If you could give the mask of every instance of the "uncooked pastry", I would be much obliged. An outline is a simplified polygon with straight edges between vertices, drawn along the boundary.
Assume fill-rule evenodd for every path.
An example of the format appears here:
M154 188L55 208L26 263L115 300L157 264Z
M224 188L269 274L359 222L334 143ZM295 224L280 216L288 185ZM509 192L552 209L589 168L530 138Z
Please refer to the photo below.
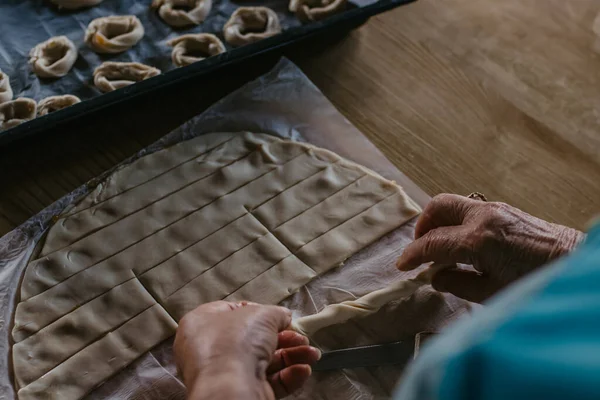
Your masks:
M448 266L432 266L420 273L417 277L406 280L401 280L394 282L385 288L371 292L355 300L345 301L341 303L329 305L316 314L303 317L297 319L292 322L292 329L306 336L311 336L318 331L329 326L342 323L354 318L363 318L376 312L383 306L392 301L410 297L421 287L430 283L435 272Z
M70 10L74 10L82 8L86 8L94 6L102 2L104 0L50 0L53 4L57 5L60 10L62 8Z
M13 92L10 84L10 80L8 76L0 70L0 103L8 102L8 101L12 100L13 94Z
M175 332L176 321L199 304L221 299L236 301L243 299L275 305L317 276L341 264L345 259L417 214L418 210L399 186L366 169L323 149L262 134L221 133L205 135L144 157L118 170L63 215L59 216L27 266L23 276L13 329L13 365L20 399L78 399L139 356Z
M289 10L295 13L300 20L305 22L321 20L322 19L338 13L344 10L348 0L291 0L289 4Z
M146 79L159 75L161 71L153 67L138 63L116 62L105 62L94 70L94 85L103 92L110 92Z
M36 117L37 104L34 100L27 98L18 98L18 99L0 104L0 131L14 127L23 123Z
M68 107L81 101L78 97L71 95L63 95L59 96L51 96L46 98L42 100L38 103L38 116L42 116L64 108Z
M281 32L281 28L278 16L272 9L265 7L239 7L232 15L224 27L224 36L226 41L232 45L237 46L253 43L278 34Z
M65 36L53 37L44 42L37 44L30 52L30 63L36 75L43 78L57 78L65 76L72 68L78 56L78 52L73 42Z
M125 51L137 44L141 40L144 35L144 29L142 23L136 16L129 15L123 16L113 16L97 18L90 22L86 31L84 40L96 53L120 53Z
M179 67L186 66L211 56L217 55L226 51L225 47L219 38L212 34L206 33L190 34L180 36L169 41L168 45L173 46L172 57L173 64Z
M197 25L201 23L205 20L211 9L212 5L212 0L154 0L151 6L158 9L159 16L168 24L173 27L183 27L193 25Z
M317 21L338 13L344 10L348 0L291 0L289 4L289 10L297 15L300 20L305 22L312 21Z

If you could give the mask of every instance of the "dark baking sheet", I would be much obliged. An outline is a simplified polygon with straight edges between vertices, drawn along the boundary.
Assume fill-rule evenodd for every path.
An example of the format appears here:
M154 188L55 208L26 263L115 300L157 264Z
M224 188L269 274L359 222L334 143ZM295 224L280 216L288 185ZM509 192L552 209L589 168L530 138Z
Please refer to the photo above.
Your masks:
M213 6L208 18L203 24L187 29L175 30L164 23L150 7L151 0L106 0L95 7L81 11L67 12L59 11L46 0L0 0L0 69L9 76L15 97L28 97L39 101L48 96L62 94L73 94L82 98L82 103L34 120L0 133L0 145L40 132L66 120L70 120L113 104L124 102L131 98L183 80L208 74L223 66L237 63L259 54L275 50L309 38L363 22L371 16L414 0L357 0L344 12L324 20L303 25L287 9L289 2L285 0L242 1L213 0ZM249 45L238 48L228 47L228 52L182 68L173 67L170 56L171 48L166 44L167 40L185 33L213 32L222 38L222 27L235 9L243 5L265 5L275 10L280 18L284 32L274 37ZM100 16L134 14L141 20L145 30L145 37L129 51L116 55L99 55L90 50L83 42L84 31L90 21ZM28 63L30 49L38 43L58 35L67 35L79 49L79 57L74 67L67 76L56 80L40 79L34 75ZM156 77L107 94L102 94L93 85L92 71L105 60L122 61L137 61L160 68L164 73Z

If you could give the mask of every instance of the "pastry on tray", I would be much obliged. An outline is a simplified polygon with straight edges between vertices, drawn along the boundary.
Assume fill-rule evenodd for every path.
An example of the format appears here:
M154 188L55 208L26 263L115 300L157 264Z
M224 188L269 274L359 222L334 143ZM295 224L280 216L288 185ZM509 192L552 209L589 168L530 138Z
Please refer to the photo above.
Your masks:
M278 34L282 31L278 16L272 9L265 7L239 7L232 15L224 27L224 33L225 39L230 45L239 46L255 42Z
M65 76L71 69L77 60L78 52L73 42L65 36L53 37L35 46L30 52L30 63L35 74L40 77L45 78L57 78Z
M121 53L136 45L141 40L145 33L144 28L141 22L136 16L130 15L113 16L97 18L90 22L85 33L84 41L97 53Z
M211 9L212 5L212 0L154 0L152 3L152 8L156 8L160 17L169 25L176 28L197 25L201 23L205 20Z
M37 112L38 116L42 116L51 113L78 103L81 101L77 96L71 95L62 95L58 96L51 96L46 98L42 100L38 103L38 108Z
M168 44L173 47L172 54L172 58L173 64L179 67L188 65L202 60L208 57L220 54L226 51L225 46L217 36L207 33L202 33L198 34L190 34L179 36L169 41Z
M18 99L6 102L0 104L0 131L12 128L36 117L37 104L33 99L25 98L18 98Z
M153 67L139 63L129 62L105 62L94 70L94 85L103 92L109 92L161 74L161 71Z

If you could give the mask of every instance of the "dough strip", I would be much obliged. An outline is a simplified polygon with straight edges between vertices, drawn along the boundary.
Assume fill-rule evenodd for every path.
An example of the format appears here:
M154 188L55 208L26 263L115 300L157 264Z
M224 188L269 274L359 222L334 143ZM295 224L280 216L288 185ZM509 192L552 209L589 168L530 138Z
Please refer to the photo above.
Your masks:
M433 276L436 272L444 268L449 268L445 265L435 265L428 268L412 279L395 281L386 287L369 293L357 299L346 301L336 304L327 305L324 309L315 314L298 318L292 322L291 328L297 332L309 337L318 331L329 326L343 323L351 319L366 317L375 313L389 302L410 297L421 287L430 284Z

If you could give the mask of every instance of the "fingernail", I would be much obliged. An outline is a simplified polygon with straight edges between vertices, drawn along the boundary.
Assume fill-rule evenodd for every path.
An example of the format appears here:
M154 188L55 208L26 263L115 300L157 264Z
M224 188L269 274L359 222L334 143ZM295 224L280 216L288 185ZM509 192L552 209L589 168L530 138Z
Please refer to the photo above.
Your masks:
M303 344L307 345L310 343L309 338L299 333L295 332L294 333L295 337L301 339Z
M396 264L396 268L402 271L407 271L411 270L410 265L407 265L403 262L401 257L397 260Z
M321 353L320 349L316 348L311 346L310 348L311 348L314 353L315 351L316 357L317 355L317 360L320 360L322 355L322 351Z
M398 269L402 269L402 265L401 258L398 258L396 262L396 264L395 264Z

